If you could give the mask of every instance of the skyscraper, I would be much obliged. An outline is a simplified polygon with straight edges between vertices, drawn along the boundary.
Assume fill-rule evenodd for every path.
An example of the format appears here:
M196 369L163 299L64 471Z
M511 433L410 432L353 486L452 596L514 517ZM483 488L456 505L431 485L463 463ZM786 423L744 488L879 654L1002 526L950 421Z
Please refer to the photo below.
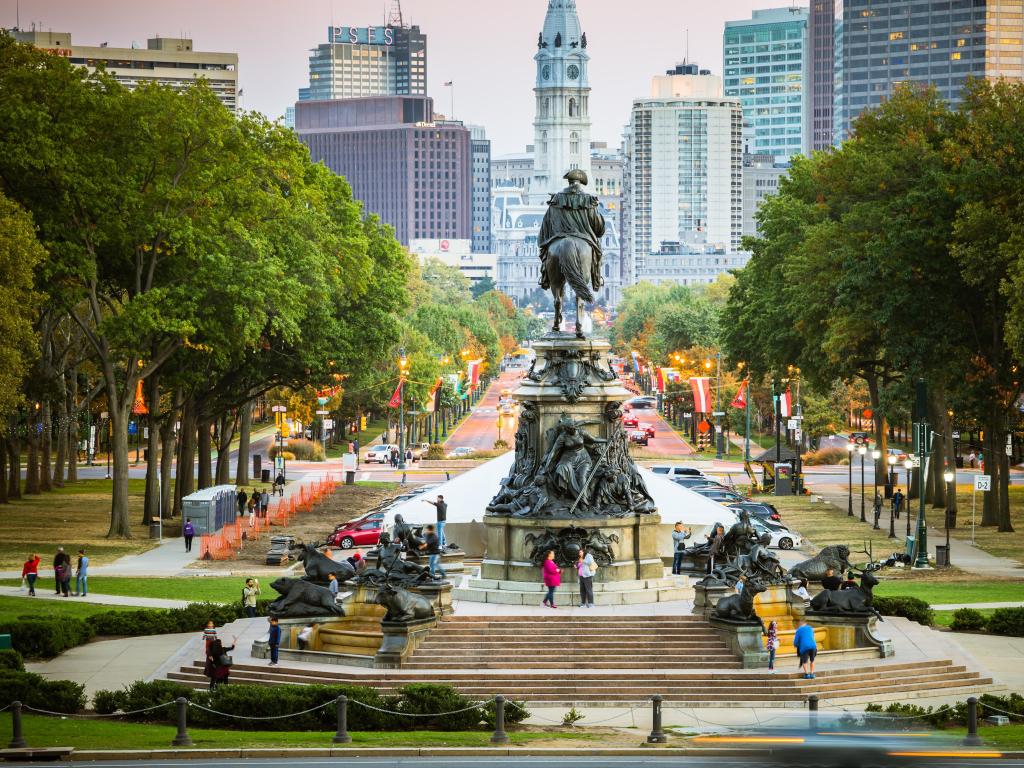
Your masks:
M726 22L723 41L724 64L723 71L725 96L738 97L742 103L744 115L753 130L753 141L745 150L757 154L772 154L780 163L804 151L804 125L807 61L807 8L791 7L753 11L751 19Z
M120 83L130 89L144 82L155 82L180 90L200 79L205 80L221 102L233 112L237 107L238 57L237 53L194 52L192 39L155 37L148 39L145 48L123 48L109 47L106 43L96 46L73 45L70 33L33 30L11 30L10 34L18 41L29 43L54 55L69 59L72 64L93 69L100 65Z
M482 126L469 126L471 137L472 167L472 253L492 253L491 232L491 207L490 203L491 187L491 145Z
M328 27L327 42L319 44L312 52L309 61L309 86L299 90L299 100L345 99L378 96L425 96L427 72L427 39L417 26L401 26L400 17L398 26L363 27L337 26Z
M840 142L849 136L853 120L865 109L877 106L897 88L907 84L931 85L953 105L959 102L962 89L968 77L1019 80L1024 76L1024 4L1021 0L940 0L924 3L908 3L903 0L835 0L834 14L835 48L833 119L835 140Z
M834 128L833 124L834 72L835 53L834 42L834 10L835 0L811 0L808 24L808 70L805 111L805 146L808 151L817 151L829 148L833 145Z

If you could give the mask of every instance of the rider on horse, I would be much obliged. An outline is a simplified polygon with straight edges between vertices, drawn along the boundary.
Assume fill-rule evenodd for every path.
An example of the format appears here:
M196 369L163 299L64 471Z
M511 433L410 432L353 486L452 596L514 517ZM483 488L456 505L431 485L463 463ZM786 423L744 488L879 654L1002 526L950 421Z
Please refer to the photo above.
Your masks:
M598 198L585 192L581 187L589 182L586 173L578 169L572 169L564 177L570 184L562 191L551 196L541 227L538 240L542 265L539 285L546 290L550 288L545 265L548 247L557 240L569 236L580 238L588 243L594 252L590 279L595 291L604 284L601 267L602 259L601 240L605 231L605 222L598 210L599 203Z

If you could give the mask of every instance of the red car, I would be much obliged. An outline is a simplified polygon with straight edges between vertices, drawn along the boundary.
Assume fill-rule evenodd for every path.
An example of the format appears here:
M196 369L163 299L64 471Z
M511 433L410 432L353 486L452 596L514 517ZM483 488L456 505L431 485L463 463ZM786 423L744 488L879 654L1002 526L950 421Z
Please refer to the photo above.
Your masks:
M343 549L350 549L357 546L374 546L378 544L383 522L380 518L360 521L355 521L335 531L328 539L326 544Z
M636 428L638 425L638 418L634 415L630 413L623 414L622 421L623 427L630 428Z
M637 428L643 431L651 438L655 437L655 429L653 425L648 423L642 423L637 425Z

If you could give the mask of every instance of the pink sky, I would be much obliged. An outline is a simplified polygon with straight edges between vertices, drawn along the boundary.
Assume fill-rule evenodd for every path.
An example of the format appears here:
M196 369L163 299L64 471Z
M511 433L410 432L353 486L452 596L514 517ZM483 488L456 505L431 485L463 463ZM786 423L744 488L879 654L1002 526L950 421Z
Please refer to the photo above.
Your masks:
M307 84L308 49L325 40L329 23L358 26L383 23L387 0L103 0L19 0L22 28L34 21L46 28L71 33L75 43L126 47L155 35L192 37L196 51L237 51L244 107L278 117L297 97L297 88ZM439 112L450 112L449 91L442 83L455 81L455 118L485 126L496 154L521 150L532 138L534 64L532 58L547 6L546 0L403 0L406 22L418 24L428 36L428 90ZM592 138L617 147L633 98L647 95L649 79L685 58L688 27L690 60L721 75L721 38L724 20L746 18L752 9L787 6L779 0L721 0L710 4L692 0L577 0L578 11L590 44ZM0 26L14 26L18 0L0 0Z

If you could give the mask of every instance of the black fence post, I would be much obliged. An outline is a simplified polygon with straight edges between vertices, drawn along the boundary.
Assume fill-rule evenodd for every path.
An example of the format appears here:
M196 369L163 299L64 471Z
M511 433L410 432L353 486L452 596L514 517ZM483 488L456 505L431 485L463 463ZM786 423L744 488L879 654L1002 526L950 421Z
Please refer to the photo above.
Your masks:
M12 738L8 745L9 749L18 749L27 747L27 743L23 735L22 718L22 704L19 700L11 703L12 721Z
M505 730L505 698L501 695L495 696L495 729L490 739L491 744L507 744L511 741Z
M819 705L819 697L813 694L808 697L807 702L809 717L809 726L812 730L817 728Z
M349 743L353 740L347 731L347 706L348 700L346 695L339 695L336 702L337 708L337 730L333 740L334 743Z
M658 744L662 744L667 743L667 737L662 728L662 697L656 694L652 698L652 730L647 739L647 743Z
M177 732L172 741L172 746L192 746L193 743L187 732L187 723L188 701L185 697L178 697L175 701L177 709Z
M968 721L967 728L967 734L962 743L965 746L982 746L982 741L978 734L978 699L970 696L967 700Z

